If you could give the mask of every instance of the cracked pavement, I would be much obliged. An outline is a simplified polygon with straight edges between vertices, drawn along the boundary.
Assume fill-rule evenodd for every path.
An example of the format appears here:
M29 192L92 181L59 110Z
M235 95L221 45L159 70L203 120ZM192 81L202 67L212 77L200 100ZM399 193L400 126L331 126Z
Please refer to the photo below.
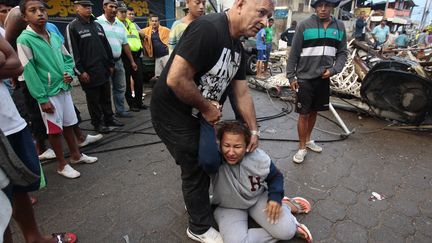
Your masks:
M268 152L285 177L285 194L291 197L302 196L311 201L313 209L309 214L297 216L298 220L308 226L316 242L407 242L432 242L432 156L431 133L382 129L390 122L339 110L340 115L350 129L356 128L356 132L343 141L327 142L317 142L325 148L321 154L308 152L305 162L299 165L292 163L292 157L297 149L297 142L260 141L260 147ZM78 165L74 167L82 173L80 179L70 180L62 178L55 173L55 162L43 163L48 183L48 187L34 194L40 200L35 206L36 215L41 229L44 233L67 231L77 233L80 242L126 242L123 237L127 236L130 242L193 242L186 237L187 219L181 192L180 171L162 143L145 146L143 144L159 141L151 126L149 110L134 113L134 118L122 119L127 125L120 131L137 131L133 134L118 132L109 133L98 143L82 149L84 153L98 156L99 162L92 165ZM268 121L260 122L263 138L297 139L295 112L286 116ZM258 117L278 114L286 104L278 100L269 100L266 93L252 90ZM82 113L83 120L89 118L83 93L79 87L74 87L73 94L75 103ZM335 133L341 133L341 128L319 116L316 127ZM334 140L340 137L315 129L313 135L315 140ZM14 242L23 242L22 236L14 223ZM385 200L370 200L373 191L385 196ZM227 103L224 110L224 118L233 118L230 107ZM80 124L83 129L92 129L88 120ZM330 112L322 112L325 116L334 119ZM289 242L303 242L296 239ZM144 103L149 102L149 94Z

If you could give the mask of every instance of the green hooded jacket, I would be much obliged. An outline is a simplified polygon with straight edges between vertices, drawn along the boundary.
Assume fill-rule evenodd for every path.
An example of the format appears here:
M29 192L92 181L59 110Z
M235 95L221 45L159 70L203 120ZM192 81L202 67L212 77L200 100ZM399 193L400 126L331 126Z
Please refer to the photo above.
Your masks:
M71 77L74 77L74 70L73 72L74 63L73 58L62 44L60 37L57 34L48 32L50 41L49 43L40 35L35 32L29 25L17 39L17 49L19 58L24 68L24 78L30 93L41 105L49 101L48 97L55 96L62 90L67 91L71 89L71 85L64 82L63 75L66 71Z

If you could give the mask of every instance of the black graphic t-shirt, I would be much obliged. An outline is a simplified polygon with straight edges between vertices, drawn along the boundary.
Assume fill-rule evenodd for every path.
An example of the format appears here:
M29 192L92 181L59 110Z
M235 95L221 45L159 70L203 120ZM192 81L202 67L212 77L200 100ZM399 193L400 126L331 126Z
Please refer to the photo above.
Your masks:
M227 15L221 12L220 14L211 14L201 17L190 24L185 31L173 52L166 66L152 92L151 109L153 119L162 120L174 125L189 126L196 126L197 122L192 115L192 107L184 103L178 99L173 91L168 87L166 78L173 59L175 55L179 55L189 62L197 70L194 80L201 93L206 99L219 101L232 80L243 80L246 78L245 69L245 58L242 58L243 52L242 45L238 39L232 39L229 35Z

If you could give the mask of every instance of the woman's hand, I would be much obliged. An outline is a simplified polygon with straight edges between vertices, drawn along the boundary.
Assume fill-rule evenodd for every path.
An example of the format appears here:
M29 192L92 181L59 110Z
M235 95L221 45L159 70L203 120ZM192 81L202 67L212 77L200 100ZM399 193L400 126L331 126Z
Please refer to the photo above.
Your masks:
M272 200L268 201L266 208L264 210L267 214L267 219L270 224L277 224L278 222L278 220L282 212L281 205L281 204L275 201L270 201Z

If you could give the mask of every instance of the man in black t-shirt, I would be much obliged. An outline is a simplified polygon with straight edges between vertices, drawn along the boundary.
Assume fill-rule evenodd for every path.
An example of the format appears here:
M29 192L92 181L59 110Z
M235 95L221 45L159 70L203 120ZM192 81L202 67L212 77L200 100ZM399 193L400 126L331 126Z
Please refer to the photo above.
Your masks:
M220 102L228 85L233 89L239 111L252 133L252 138L247 150L252 151L258 146L258 130L253 102L248 90L245 74L245 61L242 57L243 51L239 40L240 36L253 37L266 24L267 20L272 14L274 7L272 0L236 0L232 8L225 13L202 16L188 26L174 50L167 64L153 90L150 107L155 130L181 168L182 190L189 217L189 227L186 233L191 239L202 242L222 242L220 234L212 227L213 219L211 214L208 190L209 186L209 177L198 164L198 151L200 131L199 119L194 116L196 110L200 112L200 116L212 126L220 119L222 114L214 102Z

